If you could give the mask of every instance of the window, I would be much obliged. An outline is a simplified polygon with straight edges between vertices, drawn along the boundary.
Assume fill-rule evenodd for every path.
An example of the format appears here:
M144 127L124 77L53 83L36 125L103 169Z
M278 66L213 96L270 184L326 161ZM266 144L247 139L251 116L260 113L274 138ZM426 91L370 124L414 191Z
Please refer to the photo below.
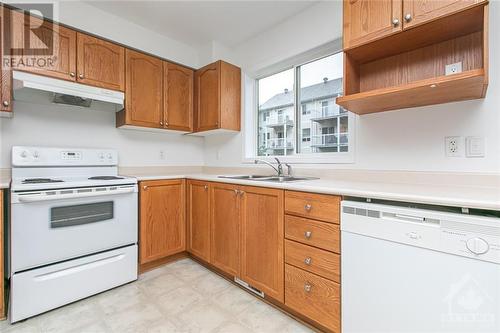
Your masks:
M343 62L342 53L337 53L332 55L294 67L272 75L261 78L256 81L258 94L257 112L258 116L257 137L261 137L263 132L267 140L260 140L257 150L257 156L296 156L329 153L343 153L350 152L350 113L338 106L335 102L336 97L342 94L342 82Z

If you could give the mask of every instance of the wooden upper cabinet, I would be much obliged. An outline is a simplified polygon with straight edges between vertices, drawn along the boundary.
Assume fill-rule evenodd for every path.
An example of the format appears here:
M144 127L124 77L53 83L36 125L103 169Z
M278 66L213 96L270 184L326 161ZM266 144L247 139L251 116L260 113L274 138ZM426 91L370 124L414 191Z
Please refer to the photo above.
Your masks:
M126 52L126 73L125 110L117 114L118 125L132 125L156 128L163 128L162 81L162 60L148 55L127 49Z
M167 256L185 251L185 184L184 180L170 180L166 181L148 181L140 183L140 237L139 241L140 253L140 264L147 263Z
M218 129L236 131L240 131L241 105L241 69L223 61L218 61L202 68L196 71L194 79L195 91L195 96L194 100L195 104L194 131L199 132Z
M403 11L404 27L409 28L435 19L452 14L476 5L482 3L486 2L486 0L403 0Z
M247 186L242 188L241 219L241 279L278 301L284 302L284 195L283 190Z
M77 33L73 30L64 27L17 11L11 11L11 50L13 58L13 67L17 70L21 70L65 80L76 81L76 49ZM29 38L29 50L25 49Z
M125 48L121 46L112 43L81 33L77 33L77 78L78 82L108 89L124 91L125 87Z
M6 34L4 30L4 14L7 15L11 11L3 7L0 7L0 46L1 58L0 71L1 69L0 78L0 112L12 112L12 76L11 67L4 60L8 60L5 56L5 51L8 46L4 38Z
M240 275L240 198L239 194L240 186L227 184L216 183L212 185L211 204L211 263L215 266L228 274L239 277Z
M187 210L188 218L188 235L187 239L188 251L195 256L204 260L210 263L210 239L211 235L210 216L211 212L210 207L210 184L206 182L192 180L188 180L187 191L188 206Z
M402 30L402 0L344 0L343 12L343 32L344 50L379 39L398 32Z
M163 62L163 74L164 72L163 84L164 124L165 128L175 130L191 132L193 127L193 81L194 71L188 68L167 62Z

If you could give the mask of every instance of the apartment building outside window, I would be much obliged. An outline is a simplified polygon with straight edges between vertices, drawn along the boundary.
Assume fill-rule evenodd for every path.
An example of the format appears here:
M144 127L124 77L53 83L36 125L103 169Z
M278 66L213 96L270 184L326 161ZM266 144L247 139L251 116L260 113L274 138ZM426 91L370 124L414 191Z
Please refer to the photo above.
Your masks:
M276 156L327 153L342 153L349 152L349 113L335 103L336 97L342 94L342 53L338 53L271 75L267 76L257 80L259 122L257 128L257 156ZM261 117L262 113L268 116ZM265 132L265 136L260 135Z

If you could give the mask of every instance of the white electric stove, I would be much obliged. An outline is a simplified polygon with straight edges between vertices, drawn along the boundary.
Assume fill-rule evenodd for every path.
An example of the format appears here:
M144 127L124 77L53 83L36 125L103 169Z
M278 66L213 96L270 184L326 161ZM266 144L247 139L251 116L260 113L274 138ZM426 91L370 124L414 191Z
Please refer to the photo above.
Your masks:
M11 219L9 231L10 239L10 276L11 292L9 314L10 321L15 322L137 279L137 260L138 192L136 178L118 176L118 157L116 151L103 149L24 147L17 146L12 148Z

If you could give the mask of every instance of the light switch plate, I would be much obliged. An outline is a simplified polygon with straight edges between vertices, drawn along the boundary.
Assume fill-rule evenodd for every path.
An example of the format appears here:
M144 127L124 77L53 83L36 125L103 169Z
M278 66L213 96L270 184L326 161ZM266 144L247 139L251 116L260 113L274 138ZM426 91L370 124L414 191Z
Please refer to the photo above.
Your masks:
M484 137L474 136L468 136L470 137L466 137L466 157L485 157L485 141Z
M445 75L450 75L460 73L462 72L462 62L456 62L458 63L449 64L445 66Z

